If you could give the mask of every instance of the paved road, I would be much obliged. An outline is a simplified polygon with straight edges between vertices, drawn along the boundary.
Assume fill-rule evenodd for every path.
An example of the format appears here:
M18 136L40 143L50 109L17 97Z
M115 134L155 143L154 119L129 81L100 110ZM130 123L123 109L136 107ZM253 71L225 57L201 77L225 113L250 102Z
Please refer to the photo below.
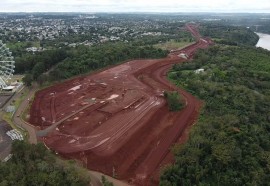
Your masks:
M13 99L15 99L18 98L21 94L27 92L27 88L29 91L27 96L19 106L16 111L14 115L13 116L13 120L14 124L18 126L27 130L29 139L27 140L31 143L36 144L37 142L36 130L34 126L32 126L21 119L22 114L25 109L29 106L29 101L27 100L31 100L31 99L34 95L36 90L37 90L36 86L33 86L33 87L29 89L26 87L20 92L15 95L17 97Z
M27 130L29 139L28 140L29 142L35 144L37 143L36 132L35 128L33 126L29 125L20 118L22 117L18 117L16 116L21 116L25 108L27 108L28 105L29 107L29 103L28 99L30 100L34 94L37 88L38 87L34 86L32 87L31 87L25 99L19 106L13 116L13 123L19 127L24 129ZM26 93L28 88L26 87L24 87L21 91L16 93L10 100L6 105L4 108L9 105L10 105L10 102L17 99L24 93Z

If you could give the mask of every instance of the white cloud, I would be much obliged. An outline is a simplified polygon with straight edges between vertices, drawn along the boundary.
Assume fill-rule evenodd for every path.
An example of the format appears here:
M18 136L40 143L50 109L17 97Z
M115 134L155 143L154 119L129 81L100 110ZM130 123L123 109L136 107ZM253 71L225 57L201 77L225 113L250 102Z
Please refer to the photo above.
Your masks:
M270 0L202 0L189 0L191 1L183 0L122 0L1 0L0 5L0 11L3 12L26 12L41 12L46 11L62 12L60 11L67 12L73 11L82 12L140 12L266 12L270 13Z

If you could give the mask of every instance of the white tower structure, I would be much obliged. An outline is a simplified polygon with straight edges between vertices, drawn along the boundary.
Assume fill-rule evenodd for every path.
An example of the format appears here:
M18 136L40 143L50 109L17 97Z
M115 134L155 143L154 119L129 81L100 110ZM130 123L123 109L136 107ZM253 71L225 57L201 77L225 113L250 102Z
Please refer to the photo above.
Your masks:
M9 50L6 46L5 43L4 45L0 39L0 88L4 88L7 87L7 82L10 77L13 76L15 66L15 62L11 52Z

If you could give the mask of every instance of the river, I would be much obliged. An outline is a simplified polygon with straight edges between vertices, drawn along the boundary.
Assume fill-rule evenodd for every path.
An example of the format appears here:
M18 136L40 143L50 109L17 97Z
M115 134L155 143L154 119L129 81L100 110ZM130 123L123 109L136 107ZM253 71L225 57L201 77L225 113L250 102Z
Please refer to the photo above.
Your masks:
M257 47L261 47L270 51L270 36L269 34L257 33L256 33L260 38L257 44L256 45Z

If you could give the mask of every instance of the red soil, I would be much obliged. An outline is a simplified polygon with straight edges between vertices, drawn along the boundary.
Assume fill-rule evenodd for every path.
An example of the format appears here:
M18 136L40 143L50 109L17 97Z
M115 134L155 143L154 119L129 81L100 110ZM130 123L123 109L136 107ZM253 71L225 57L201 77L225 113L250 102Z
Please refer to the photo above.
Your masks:
M183 52L192 57L197 48L207 48L211 42L209 39L202 39L199 34L195 26L187 24L187 28L197 40L195 44L178 51L173 52L167 58L151 60L136 60L125 63L95 74L70 80L42 90L37 93L30 112L30 123L44 129L40 132L45 132L44 143L50 148L65 157L70 158L74 158L83 161L89 169L96 170L109 175L115 174L118 178L137 185L155 185L158 183L156 179L161 165L171 161L170 147L181 137L187 127L194 122L198 115L201 102L190 94L170 84L166 78L166 74L173 64L185 61L185 59L179 58L178 55ZM162 93L165 90L176 90L183 95L186 101L186 106L182 111L173 113L168 111L166 103Z

